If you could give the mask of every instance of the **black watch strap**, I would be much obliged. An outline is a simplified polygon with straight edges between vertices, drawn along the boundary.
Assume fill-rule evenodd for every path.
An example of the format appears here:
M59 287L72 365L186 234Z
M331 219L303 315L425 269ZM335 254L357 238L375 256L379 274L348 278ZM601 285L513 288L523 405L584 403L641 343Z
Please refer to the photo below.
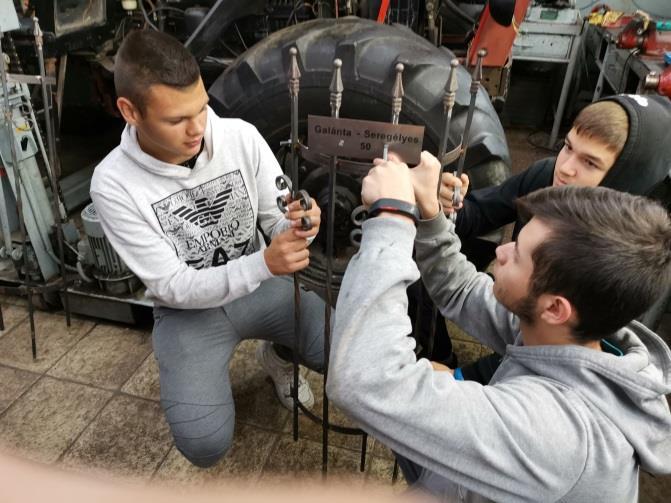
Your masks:
M405 201L389 198L381 198L374 202L368 209L368 217L371 218L378 216L382 212L387 212L400 214L411 218L416 225L420 219L420 213L417 206Z

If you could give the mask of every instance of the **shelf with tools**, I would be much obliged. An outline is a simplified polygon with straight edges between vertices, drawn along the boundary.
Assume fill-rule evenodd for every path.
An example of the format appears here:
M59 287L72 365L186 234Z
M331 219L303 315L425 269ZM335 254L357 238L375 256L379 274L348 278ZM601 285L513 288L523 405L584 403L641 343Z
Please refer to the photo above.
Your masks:
M589 24L585 37L586 51L591 54L599 71L599 75L593 96L593 101L599 99L604 93L604 86L607 84L609 93L635 93L656 92L655 78L663 74L665 70L664 60L659 55L651 54L642 54L639 48L628 49L617 47L617 41L618 37L624 28L607 29Z

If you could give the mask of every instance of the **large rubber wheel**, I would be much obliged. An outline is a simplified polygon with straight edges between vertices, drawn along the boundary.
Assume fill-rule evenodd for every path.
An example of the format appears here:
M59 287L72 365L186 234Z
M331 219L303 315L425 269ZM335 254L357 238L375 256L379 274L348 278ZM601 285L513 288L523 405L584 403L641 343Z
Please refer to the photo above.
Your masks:
M329 90L334 58L341 58L344 89L340 117L388 121L391 114L391 92L395 77L395 64L404 63L403 82L405 92L400 122L425 125L424 149L437 153L444 120L442 100L453 54L445 48L438 48L405 27L385 25L354 17L337 19L320 19L295 25L274 33L242 54L210 87L211 105L219 115L241 118L255 125L274 150L279 150L281 142L290 137L290 101L288 89L289 48L297 47L301 74L299 100L299 125L304 133L308 114L330 115ZM510 175L510 159L503 129L485 90L478 93L465 166L474 188L500 183ZM354 250L349 244L350 212L359 202L359 180L339 175L337 194L335 283L337 284ZM470 74L460 66L458 78L459 83L449 139L449 149L459 143L464 128L469 100ZM302 163L302 185L319 203L323 211L326 207L327 179L325 168ZM323 286L324 258L313 248L311 264L304 276L315 287Z

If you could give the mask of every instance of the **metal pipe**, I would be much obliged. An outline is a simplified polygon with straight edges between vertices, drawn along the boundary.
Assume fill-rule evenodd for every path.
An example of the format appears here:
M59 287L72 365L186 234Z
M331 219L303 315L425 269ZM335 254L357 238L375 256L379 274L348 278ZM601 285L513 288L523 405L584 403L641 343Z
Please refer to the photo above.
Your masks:
M447 145L451 123L452 114L458 88L457 69L459 62L456 58L451 60L450 65L450 72L445 86L445 90L443 98L444 121L438 155L441 166L438 176L437 187L437 198L439 200L444 162L444 158L447 152ZM438 316L438 307L433 303L429 328L429 336L427 340L426 354L429 359L433 360L433 351L434 347ZM424 287L421 287L419 297L419 307L418 311L421 313L423 303ZM420 313L416 319L421 320L421 315Z
M402 74L404 70L404 65L400 63L395 64L396 78L392 90L391 123L395 125L399 123L400 114L402 109L402 100L404 95L404 91L402 81ZM383 147L383 159L387 160L388 156L389 144L385 143Z
M30 325L31 347L33 360L35 360L37 355L34 314L34 306L33 306L29 266L30 262L27 251L26 231L23 213L21 190L22 181L13 129L13 122L12 111L10 105L6 71L5 69L4 52L1 43L3 33L0 29L0 80L2 84L4 103L4 110L5 126L7 130L12 160L12 168L15 172L15 185L17 210L22 243L22 255L24 266L24 284L26 288Z
M13 246L11 238L11 232L8 215L6 210L7 208L7 202L4 196L4 189L2 183L2 178L0 175L0 224L3 236L4 246L4 254L9 257L13 250ZM4 67L4 63L0 62L3 65Z
M295 197L298 187L298 157L297 152L298 146L298 97L300 85L300 73L297 61L297 49L293 46L290 50L291 61L290 65L289 88L291 103L291 140L290 144L291 154L291 176ZM293 363L293 384L292 388L293 406L293 435L294 441L298 441L298 419L299 409L298 405L299 399L298 389L299 383L299 363L301 328L301 307L299 273L293 273L294 286L294 340Z
M322 432L322 472L325 476L327 472L328 458L329 402L326 393L326 384L328 376L328 366L330 349L331 327L331 312L333 301L333 286L332 281L333 271L335 206L336 170L338 160L337 156L332 156L330 161L329 170L328 200L326 253L327 257L326 278L326 294L324 340L324 368L323 391ZM331 113L332 118L339 118L339 113L342 101L343 86L341 73L342 61L334 58L332 80L329 88Z
M443 98L444 124L439 149L438 158L441 163L441 169L439 173L437 187L437 195L439 198L441 183L442 185L443 161L444 157L447 151L447 146L451 124L452 115L456 97L456 93L458 88L457 69L459 64L459 60L455 58L450 61L450 71L448 79L445 86L445 92Z
M58 171L57 166L55 140L51 114L49 108L49 89L45 79L46 76L43 53L43 36L39 25L38 18L34 16L34 30L35 40L38 56L44 112L47 134L47 140L49 148L49 163L52 167L49 178L52 192L52 200L57 237L59 258L62 280L62 294L67 326L71 327L71 317L67 287L67 279L66 266L64 256L64 239L59 201L59 193L55 175Z

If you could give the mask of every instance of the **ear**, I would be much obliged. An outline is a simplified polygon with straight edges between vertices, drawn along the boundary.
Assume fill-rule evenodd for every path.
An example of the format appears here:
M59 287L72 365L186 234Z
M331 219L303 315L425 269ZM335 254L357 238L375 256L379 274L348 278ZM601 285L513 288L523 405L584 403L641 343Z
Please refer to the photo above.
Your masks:
M575 311L571 303L566 298L556 295L544 294L540 296L538 303L540 312L540 319L550 325L563 325L575 318Z
M140 111L131 101L124 97L119 97L116 102L119 110L125 121L132 126L136 126L142 117L142 115Z

